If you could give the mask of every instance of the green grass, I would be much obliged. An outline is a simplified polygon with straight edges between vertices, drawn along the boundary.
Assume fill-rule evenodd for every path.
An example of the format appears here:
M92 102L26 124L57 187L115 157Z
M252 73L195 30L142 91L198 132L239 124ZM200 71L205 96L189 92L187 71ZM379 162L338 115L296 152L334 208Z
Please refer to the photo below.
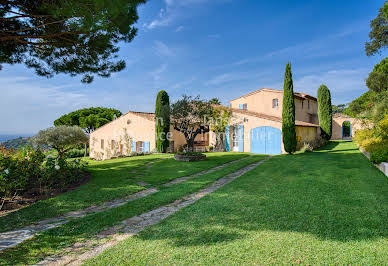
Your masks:
M348 264L384 265L388 263L388 179L365 158L352 142L331 142L329 146L316 152L293 155L276 156L238 179L182 210L158 224L147 229L137 236L128 238L88 262L89 265L175 265L180 264L193 265L280 264Z
M254 155L254 156L246 158L239 162L232 164L214 172L200 176L182 183L176 184L170 187L162 187L160 191L154 194L148 196L128 203L122 206L99 213L90 215L83 218L77 219L57 228L46 231L30 240L28 240L13 248L0 252L0 264L32 264L37 262L44 257L56 254L66 247L76 242L88 240L92 239L97 233L114 225L126 219L154 209L158 207L172 202L186 195L197 191L218 179L228 174L257 161L264 159L267 156L261 155Z
M207 160L193 163L177 162L172 158L164 160L158 161L152 166L149 172L145 172L145 165L150 162L161 158L170 157L173 155L150 155L115 159L103 161L94 161L88 160L89 164L88 169L92 175L92 179L86 184L76 189L47 200L40 201L30 206L11 213L5 216L0 217L0 232L3 232L18 228L47 218L55 217L68 212L81 209L115 199L124 197L144 189L144 187L137 184L138 180L143 180L153 184L157 184L164 183L165 180L169 180L189 174L192 174L234 160L248 156L246 153L209 153ZM140 173L146 175L145 180L142 178L137 179L133 178ZM137 173L130 173L135 169Z
M207 159L203 161L185 162L175 161L173 158L157 162L153 165L149 172L144 173L144 176L140 179L153 185L159 185L170 181L177 178L189 175L221 165L231 161L240 159L249 155L248 153L230 152L222 152L220 153L206 153Z

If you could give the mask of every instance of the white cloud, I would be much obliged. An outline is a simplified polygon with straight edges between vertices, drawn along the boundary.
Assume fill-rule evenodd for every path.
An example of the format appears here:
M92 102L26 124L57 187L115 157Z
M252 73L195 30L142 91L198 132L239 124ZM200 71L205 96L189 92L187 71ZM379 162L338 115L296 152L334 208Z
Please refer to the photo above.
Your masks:
M347 103L355 99L355 95L359 95L367 90L365 83L365 77L367 77L369 70L365 68L360 68L358 69L345 69L331 70L317 74L313 74L304 76L300 78L294 80L294 85L295 91L304 92L313 95L317 95L317 90L320 85L325 84L330 90L332 95L333 103L336 104L343 103Z
M154 88L158 88L161 87L161 81L163 77L162 74L167 70L168 66L167 64L162 64L157 68L150 72L149 73L153 80L153 84Z
M146 29L151 30L160 27L164 27L169 26L178 19L187 16L187 8L191 8L196 5L202 4L211 1L207 0L165 0L165 8L161 8L157 17L149 23L146 23L143 25Z
M255 80L259 77L261 76L268 75L268 73L264 72L260 72L253 71L255 72L233 72L220 74L212 78L204 83L206 86L216 86L228 83L245 80Z
M174 51L165 44L164 42L160 41L155 41L154 44L153 48L156 54L161 57L170 57L175 55Z
M0 82L2 84L2 94L0 108L0 119L3 123L0 126L0 132L15 133L33 133L41 129L51 126L54 120L64 113L77 109L83 106L87 106L89 102L89 95L75 90L71 90L71 84L66 86L52 86L48 85L44 86L40 85L31 78L21 76L16 78L0 77Z
M175 31L176 32L180 32L184 30L184 26L178 26Z

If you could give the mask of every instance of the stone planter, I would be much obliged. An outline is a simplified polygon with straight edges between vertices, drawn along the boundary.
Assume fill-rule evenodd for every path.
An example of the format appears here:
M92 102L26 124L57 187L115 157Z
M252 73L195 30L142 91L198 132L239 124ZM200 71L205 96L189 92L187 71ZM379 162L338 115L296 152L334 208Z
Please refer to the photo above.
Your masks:
M174 158L177 161L183 161L187 162L198 161L204 160L206 159L206 155L204 154L194 155L176 154L175 153Z

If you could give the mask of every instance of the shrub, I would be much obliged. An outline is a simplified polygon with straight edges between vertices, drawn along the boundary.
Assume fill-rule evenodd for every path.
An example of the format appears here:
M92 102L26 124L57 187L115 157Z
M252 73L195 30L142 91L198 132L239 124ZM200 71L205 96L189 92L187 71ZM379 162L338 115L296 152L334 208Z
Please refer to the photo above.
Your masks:
M183 144L185 145L179 145L177 151L178 152L184 152L187 148L187 144Z
M206 151L207 152L211 152L215 149L214 148L213 146L207 146L205 147Z
M84 157L85 153L85 150L83 149L72 149L70 150L65 153L65 157L68 158L75 158ZM87 149L87 154L89 153L89 149Z
M388 162L388 148L383 146L380 146L371 151L370 155L370 159L373 163L378 164L382 163L383 162Z
M301 149L300 150L302 153L307 152L312 152L314 148L312 144L308 143L305 142Z
M12 198L21 193L26 191L44 193L49 189L58 189L62 190L78 180L84 173L85 162L77 159L71 159L67 160L62 157L54 156L50 154L46 155L39 149L34 149L30 147L26 147L20 150L10 151L0 147L0 197L2 200L0 203L0 209L6 200Z
M354 142L363 148L363 142L368 139L372 138L374 135L374 130L372 129L360 129L362 130L357 130L353 138Z

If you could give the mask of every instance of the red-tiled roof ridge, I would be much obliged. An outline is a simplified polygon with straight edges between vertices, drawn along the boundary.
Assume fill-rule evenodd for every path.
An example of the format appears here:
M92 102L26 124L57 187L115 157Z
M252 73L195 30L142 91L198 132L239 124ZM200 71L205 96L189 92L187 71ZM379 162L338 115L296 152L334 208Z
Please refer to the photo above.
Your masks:
M154 113L142 112L132 111L128 111L128 112L117 118L118 119L113 120L106 124L96 129L92 132L89 134L92 134L100 129L105 127L105 126L109 125L115 121L122 118L128 114L131 113L139 116L151 121L154 121Z
M282 122L282 118L280 117L279 117L268 115L261 113L245 110L233 108L228 108L233 112L235 112L252 116L278 122ZM295 125L300 126L315 127L319 127L319 125L302 121L296 120L295 123Z
M247 97L255 94L262 91L271 91L279 93L283 93L283 90L274 89L270 88L262 88L260 89L259 89L241 96L231 100L228 102L232 101L237 100L237 99ZM303 99L308 98L316 101L317 99L313 96L309 95L305 93L294 92L294 95L298 97L303 98Z

